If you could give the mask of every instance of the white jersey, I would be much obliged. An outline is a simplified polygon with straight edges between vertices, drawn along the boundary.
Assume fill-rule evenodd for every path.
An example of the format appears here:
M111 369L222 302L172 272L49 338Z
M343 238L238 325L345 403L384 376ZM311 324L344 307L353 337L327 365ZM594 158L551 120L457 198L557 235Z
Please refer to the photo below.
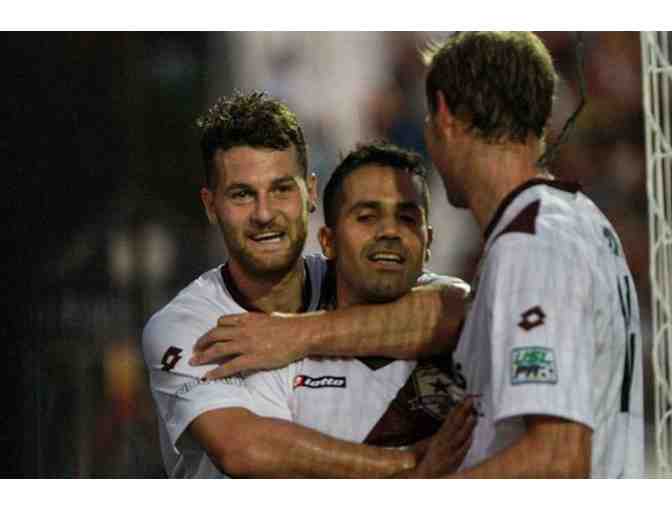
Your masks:
M465 396L464 380L455 375L450 355L434 357L420 362L376 357L350 359L330 358L308 358L292 364L288 369L293 384L287 397L294 422L339 439L386 447L406 446L429 436L437 431L450 409ZM466 285L458 279L424 273L417 282L421 285L436 282Z
M401 446L410 444L434 433L451 407L464 397L464 382L455 376L449 357L436 357L418 364L414 361L398 361L382 358L338 359L312 358L299 361L280 369L258 372L243 378L236 377L205 383L199 380L211 367L192 367L187 364L194 341L212 327L220 315L245 312L234 286L225 284L220 267L206 273L186 288L168 305L152 317L145 329L143 339L146 363L150 370L150 386L158 409L161 446L167 473L173 477L225 477L211 461L202 447L185 431L190 423L203 412L219 408L242 407L258 415L283 419L314 429L338 439L380 446ZM309 309L314 310L318 305L326 270L324 260L318 256L307 256L306 261L312 290ZM460 280L426 273L419 279L418 284L437 282L463 284Z
M523 415L550 415L581 423L592 429L592 477L641 477L644 473L643 413L641 340L637 297L620 241L608 220L577 187L553 181L534 179L511 193L501 205L487 230L483 257L472 290L473 299L455 355L456 367L463 372L470 392L482 395L479 404L480 417L472 446L462 468L474 466L517 440L524 432Z
M214 326L221 315L247 312L241 305L234 286L225 284L221 266L205 273L180 292L173 300L150 319L143 332L143 353L149 373L151 391L158 411L161 450L168 477L225 477L211 461L202 447L188 434L184 434L189 424L203 412L220 408L241 407L261 416L291 420L291 414L281 390L292 385L286 370L259 372L244 378L232 377L206 383L200 380L214 365L193 367L188 364L195 341ZM307 310L315 310L319 302L322 282L326 271L326 263L320 255L309 255L304 257L308 280L304 300Z

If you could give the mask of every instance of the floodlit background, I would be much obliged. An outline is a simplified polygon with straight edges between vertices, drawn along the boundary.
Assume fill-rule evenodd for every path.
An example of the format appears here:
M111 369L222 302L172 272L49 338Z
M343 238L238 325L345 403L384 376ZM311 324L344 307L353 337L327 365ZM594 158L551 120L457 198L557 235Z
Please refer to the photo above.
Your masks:
M9 109L9 135L0 140L6 158L2 205L4 230L3 301L6 316L0 327L7 364L9 405L1 418L2 477L163 477L154 409L140 352L140 331L150 315L201 273L226 259L223 244L201 211L198 194L203 174L194 120L219 96L238 90L263 89L284 100L300 116L309 144L309 164L324 185L340 156L359 142L382 137L423 152L424 74L417 48L448 33L393 32L93 33L15 33L2 35L8 58L4 63L3 80L10 91L4 102ZM552 168L559 178L577 180L613 222L621 237L637 285L643 320L647 422L650 426L654 403L650 364L650 303L639 36L637 32L586 32L585 37L585 72L589 98L571 141L561 151ZM470 278L478 255L480 235L469 213L448 206L437 176L432 174L434 241L431 270ZM553 139L578 103L573 32L540 32L553 54L561 79L550 135ZM321 223L321 210L313 216L308 251L318 250L315 234Z

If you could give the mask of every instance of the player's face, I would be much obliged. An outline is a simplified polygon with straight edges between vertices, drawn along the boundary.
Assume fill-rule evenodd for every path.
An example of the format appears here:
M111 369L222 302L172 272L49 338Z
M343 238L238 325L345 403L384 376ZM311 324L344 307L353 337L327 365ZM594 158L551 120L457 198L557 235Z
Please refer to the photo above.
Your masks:
M302 172L294 146L286 150L279 150L241 146L224 151L218 150L214 158L217 186L212 190L205 188L201 190L201 197L210 221L219 225L229 254L229 264L253 277L278 276L288 272L294 267L302 251L307 234L309 202L315 199L315 176L310 176L308 185L302 176Z
M366 165L359 168L345 178L343 182L343 200L341 204L336 225L333 231L325 226L320 232L320 241L326 256L335 259L337 276L338 302L339 306L359 303L387 301L397 298L410 290L420 275L431 235L422 199L420 179L400 170L380 165Z

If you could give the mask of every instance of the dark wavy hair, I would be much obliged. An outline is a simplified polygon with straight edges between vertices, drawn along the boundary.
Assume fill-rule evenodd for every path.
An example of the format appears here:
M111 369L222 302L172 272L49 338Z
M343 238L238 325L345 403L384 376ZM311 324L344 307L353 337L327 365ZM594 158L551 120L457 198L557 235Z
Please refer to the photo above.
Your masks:
M201 148L205 169L205 177L206 185L211 188L216 186L216 174L214 170L214 155L218 149L225 151L236 146L248 146L256 148L267 148L283 150L295 145L299 162L305 179L308 167L307 148L303 132L295 114L283 103L263 92L256 91L247 94L237 91L232 96L219 98L206 114L197 119L196 124L201 130Z
M426 96L431 113L437 112L436 93L441 92L451 113L465 123L470 131L488 142L510 141L523 143L530 133L542 139L551 112L557 78L550 53L539 38L531 32L460 32L448 38L443 44L432 44L422 53L429 70L426 79Z
M373 164L391 167L408 172L420 178L422 183L422 204L428 215L430 202L429 190L426 180L426 171L422 163L422 158L418 153L410 151L384 141L379 141L365 144L360 144L343 158L330 177L323 194L324 223L330 228L335 228L340 208L343 202L342 192L344 179L357 169L365 165Z

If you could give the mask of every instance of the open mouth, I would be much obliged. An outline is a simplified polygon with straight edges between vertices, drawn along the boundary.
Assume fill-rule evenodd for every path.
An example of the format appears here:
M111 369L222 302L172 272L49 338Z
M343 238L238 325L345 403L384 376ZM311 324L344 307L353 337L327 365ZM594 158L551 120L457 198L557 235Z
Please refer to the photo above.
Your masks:
M261 244L268 244L268 245L281 243L280 242L286 237L286 233L282 232L268 232L263 234L251 235L248 237L255 242Z
M368 258L370 261L392 266L400 266L404 264L405 258L401 255L397 253L391 252L377 252L369 255Z

